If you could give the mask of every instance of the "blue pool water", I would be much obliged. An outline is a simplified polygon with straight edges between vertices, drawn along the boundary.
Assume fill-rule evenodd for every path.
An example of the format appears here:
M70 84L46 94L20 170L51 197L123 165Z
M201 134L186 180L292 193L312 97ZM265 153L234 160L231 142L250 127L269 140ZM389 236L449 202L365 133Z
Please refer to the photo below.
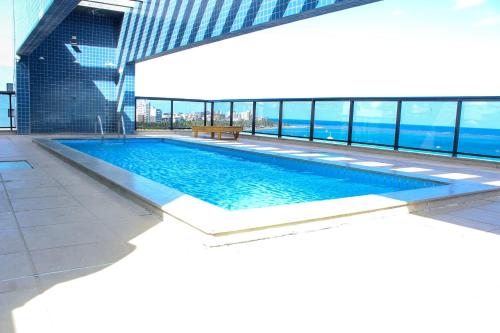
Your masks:
M440 184L411 178L369 172L265 155L163 139L129 139L125 142L121 140L59 140L60 143L172 188L228 210L246 209L348 197L370 194L378 194L436 186Z

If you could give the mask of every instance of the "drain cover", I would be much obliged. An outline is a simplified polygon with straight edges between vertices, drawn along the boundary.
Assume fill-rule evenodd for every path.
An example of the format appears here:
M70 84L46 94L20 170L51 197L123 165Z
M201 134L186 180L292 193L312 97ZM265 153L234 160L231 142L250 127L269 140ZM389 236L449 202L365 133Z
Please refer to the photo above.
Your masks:
M5 170L13 170L28 169L32 169L32 166L26 161L0 161L0 171Z

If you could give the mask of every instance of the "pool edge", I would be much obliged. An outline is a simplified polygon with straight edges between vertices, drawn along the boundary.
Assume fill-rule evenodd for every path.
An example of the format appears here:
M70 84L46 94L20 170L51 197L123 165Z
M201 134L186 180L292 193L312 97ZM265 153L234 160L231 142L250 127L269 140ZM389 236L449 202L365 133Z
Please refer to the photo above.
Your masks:
M174 204L163 204L146 193L139 193L130 187L130 183L119 179L114 179L89 166L90 163L107 164L111 168L119 169L121 174L127 174L134 179L144 178L61 144L51 139L41 139L35 138L33 142L81 171L98 180L106 186L139 204L161 217L167 215L175 218L208 235L217 237L272 228L301 224L340 218L399 208L403 208L410 212L421 211L440 205L463 200L467 200L489 196L500 189L490 186L477 184L465 186L455 183L447 185L448 192L437 196L423 196L416 200L408 201L399 199L397 193L412 192L408 191L395 192L394 197L376 195L364 196L374 198L372 206L366 204L361 210L359 205L342 205L341 202L348 203L357 200L358 204L361 197L355 197L283 206L235 211L227 211L223 209L206 203L202 201L179 192ZM182 211L194 204L200 204L204 213L211 215L209 219L205 221L200 220L198 211L195 215ZM147 179L148 184L154 183L160 185L161 190L170 189L166 186ZM70 155L85 157L83 162ZM311 209L319 209L321 213L315 210L313 215L309 214ZM410 178L424 179L427 177L411 177ZM275 216L281 212L286 216ZM331 205L335 201L336 205Z

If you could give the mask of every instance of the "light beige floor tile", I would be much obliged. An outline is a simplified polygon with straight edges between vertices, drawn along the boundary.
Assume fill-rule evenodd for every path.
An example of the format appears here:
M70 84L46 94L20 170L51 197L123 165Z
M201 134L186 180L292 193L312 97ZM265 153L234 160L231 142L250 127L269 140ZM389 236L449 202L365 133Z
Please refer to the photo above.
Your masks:
M76 206L74 207L58 208L50 209L23 211L15 213L20 226L23 227L37 226L68 223L90 223L96 221L96 217L83 207Z
M13 199L33 198L44 197L51 197L64 195L68 195L68 192L61 186L59 187L42 187L30 189L23 188L19 189L14 189L8 190L9 197Z
M451 212L448 214L458 217L467 219L472 221L491 224L496 225L500 225L500 214L493 212L472 207L465 209Z
M0 298L0 332L5 333L36 333L55 332L51 325L48 312L44 302L36 299L40 295L40 291L36 289L25 289L3 294Z
M23 252L26 250L19 230L17 228L13 229L0 229L0 255L14 253Z
M494 202L492 203L487 201L483 201L486 203L483 205L478 205L474 207L477 209L488 211L498 214L499 221L500 219L500 202Z
M111 265L106 264L89 267L69 269L64 270L60 271L56 271L53 273L45 273L40 275L39 280L40 288L43 290L47 290L54 286L57 286L57 284L62 283L83 277L93 274L109 267Z
M158 217L151 215L149 216L133 216L126 218L110 218L102 220L102 223L111 231L122 241L127 242L136 237L147 231L155 226L159 223L161 223Z
M112 232L103 225L98 223L68 223L64 224L59 224L40 226L28 227L22 228L22 232L29 250L35 250L90 243L109 240L116 238Z
M149 215L152 213L141 206L126 198L120 196L116 193L110 193L112 194L96 195L87 195L75 196L76 199L93 214L103 218L117 216L123 217L133 215Z
M500 202L500 195L496 195L492 196L489 197L485 198L484 197L484 201L493 202Z
M41 169L24 169L22 170L14 170L4 171L0 172L1 175L4 180L33 180L35 181L50 177L46 172Z
M394 168L390 170L392 170L401 172L414 173L422 172L431 171L431 169L428 169L416 167L402 167L400 168Z
M352 161L356 159L352 158L346 157L341 157L341 156L339 157L332 157L320 158L320 160L332 161L336 161L340 162L345 161Z
M314 153L299 153L295 154L291 154L292 156L305 157L323 157L327 156L326 154Z
M80 206L80 205L72 196L68 195L61 196L45 197L34 198L30 198L12 199L12 203L15 212L45 209L54 208L58 208Z
M108 194L114 192L111 190L104 185L90 184L80 184L76 185L69 185L64 187L66 191L72 195L76 196L102 194Z
M33 275L33 272L31 264L28 258L27 253L23 252L19 252L19 253L0 255L0 280L5 280L23 277Z
M485 231L491 231L499 227L491 224L474 221L454 216L448 216L442 216L432 217L435 219L449 223L450 223L478 230Z
M25 277L6 280L0 281L0 296L5 293L19 291L19 290L34 289L38 288L38 284L36 278L32 276L28 276L30 277Z
M351 164L364 166L371 167L384 167L393 166L393 164L386 163L380 162L368 161L364 161L362 162L351 162Z
M107 265L122 259L135 249L133 245L120 242L101 242L99 243L93 243L71 246L49 249L32 251L32 255L37 271L41 274L95 266L100 265Z
M12 211L12 209L8 199L2 194L0 194L0 214L2 214L7 213Z
M92 184L99 184L97 181L92 178L81 173L77 173L75 174L70 176L66 176L56 177L57 182L62 185L65 186L73 185Z
M16 221L13 213L7 212L9 213L0 213L0 230L5 229L11 229L16 228Z
M40 178L42 179L30 180L20 180L6 181L4 186L8 189L27 188L35 188L44 187L59 186L60 184L53 179L51 178Z
M495 229L489 232L495 234L500 236L500 228L496 228L498 229Z
M459 172L455 173L437 174L436 174L432 176L436 177L448 179L458 180L469 179L478 178L481 176L473 174L458 173Z

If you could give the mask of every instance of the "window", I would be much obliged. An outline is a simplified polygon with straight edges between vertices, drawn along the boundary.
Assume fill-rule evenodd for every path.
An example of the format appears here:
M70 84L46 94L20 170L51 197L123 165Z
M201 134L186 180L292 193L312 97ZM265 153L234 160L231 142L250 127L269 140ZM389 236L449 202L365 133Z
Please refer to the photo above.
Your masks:
M304 137L308 138L310 135L310 129L311 107L312 102L284 102L283 105L282 134L284 136L300 137Z
M278 134L279 114L279 102L256 102L256 133L263 134L276 135Z
M500 157L500 102L463 102L462 108L459 137L458 151L461 153L467 153Z
M317 101L315 107L314 135L314 139L347 141L348 137L349 114L350 106L350 101Z
M359 143L368 144L393 146L395 137L395 128L397 108L397 102L392 102L372 101L370 102L355 102L354 106L353 125L353 132L352 139L354 143Z
M403 102L401 108L401 116L399 146L406 148L412 148L450 152L453 150L454 131L455 127L457 102Z

